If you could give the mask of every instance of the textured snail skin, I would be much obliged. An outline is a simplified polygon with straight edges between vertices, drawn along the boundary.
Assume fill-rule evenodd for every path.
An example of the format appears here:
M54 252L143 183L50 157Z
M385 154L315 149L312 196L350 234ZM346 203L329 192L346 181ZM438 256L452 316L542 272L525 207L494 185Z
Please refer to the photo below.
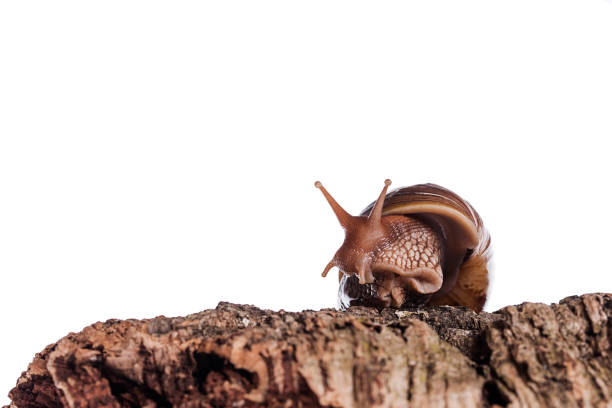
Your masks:
M387 180L378 200L369 205L359 216L352 216L344 211L318 181L315 185L322 191L346 232L345 241L325 268L324 277L333 266L340 268L340 282L338 300L341 310L355 304L376 307L404 307L425 304L441 304L465 306L479 312L485 303L488 284L488 264L491 255L489 234L484 227L481 219L472 206L456 194L445 188L430 183L401 188L385 194L391 181Z

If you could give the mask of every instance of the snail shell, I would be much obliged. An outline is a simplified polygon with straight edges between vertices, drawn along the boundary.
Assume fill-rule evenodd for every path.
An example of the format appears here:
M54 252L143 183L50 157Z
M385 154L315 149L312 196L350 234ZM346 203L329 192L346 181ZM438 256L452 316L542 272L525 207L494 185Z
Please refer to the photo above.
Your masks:
M380 307L403 307L420 304L465 306L478 312L482 310L487 296L489 263L491 258L490 237L479 215L470 204L452 191L434 184L421 184L397 189L385 194L391 181L387 180L378 200L366 207L358 217L351 216L340 207L319 182L315 183L327 199L346 232L345 242L325 269L323 276L335 265L340 269L339 306L343 309L353 305L362 305Z

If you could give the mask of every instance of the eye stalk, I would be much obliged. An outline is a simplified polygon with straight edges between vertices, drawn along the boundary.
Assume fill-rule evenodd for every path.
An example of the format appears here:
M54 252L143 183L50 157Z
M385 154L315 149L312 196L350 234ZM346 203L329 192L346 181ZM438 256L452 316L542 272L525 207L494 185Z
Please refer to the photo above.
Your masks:
M346 230L350 229L355 220L361 217L356 217L351 215L343 209L324 187L320 181L316 181L314 184L322 193L330 205L341 225ZM381 221L384 201L388 188L391 184L391 179L386 179L384 183L385 184L374 207L372 209L368 217L369 222L373 223L377 223Z
M330 205L342 227L346 230L349 229L353 221L354 217L344 210L328 192L319 180L315 182L315 187L319 189L322 193Z
M388 187L392 184L390 179L386 179L384 183L385 184L377 200L375 205L370 213L367 220L371 223L376 224L380 223L382 216L382 211L384 202Z

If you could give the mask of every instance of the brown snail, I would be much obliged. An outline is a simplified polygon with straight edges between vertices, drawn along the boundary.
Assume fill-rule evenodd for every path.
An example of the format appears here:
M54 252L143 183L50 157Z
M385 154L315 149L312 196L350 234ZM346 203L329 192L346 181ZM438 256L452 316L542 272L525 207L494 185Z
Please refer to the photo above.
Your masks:
M340 271L339 306L343 309L353 305L362 305L380 307L401 307L424 304L439 305L458 305L481 311L486 300L488 281L488 264L491 256L490 237L478 214L469 203L451 191L435 184L423 184L400 188L387 193L391 180L385 180L385 185L377 200L365 208L359 216L352 216L341 207L318 181L314 185L320 189L335 213L346 234L344 242L321 274L325 277L331 268L338 267Z

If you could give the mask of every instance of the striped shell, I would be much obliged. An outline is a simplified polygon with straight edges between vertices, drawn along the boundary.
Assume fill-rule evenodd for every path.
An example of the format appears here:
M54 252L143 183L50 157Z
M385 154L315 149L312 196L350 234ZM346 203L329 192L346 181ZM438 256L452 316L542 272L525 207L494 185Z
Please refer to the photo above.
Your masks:
M421 184L397 189L388 193L385 197L382 215L408 215L418 218L432 226L439 232L444 250L443 273L443 285L426 303L435 305L456 305L468 307L476 311L481 311L486 301L489 278L489 263L492 254L489 233L485 228L479 215L470 204L452 191L434 184ZM362 211L361 215L366 215L370 213L375 203L374 201ZM340 292L347 282L341 282L351 277L345 275L341 279Z

